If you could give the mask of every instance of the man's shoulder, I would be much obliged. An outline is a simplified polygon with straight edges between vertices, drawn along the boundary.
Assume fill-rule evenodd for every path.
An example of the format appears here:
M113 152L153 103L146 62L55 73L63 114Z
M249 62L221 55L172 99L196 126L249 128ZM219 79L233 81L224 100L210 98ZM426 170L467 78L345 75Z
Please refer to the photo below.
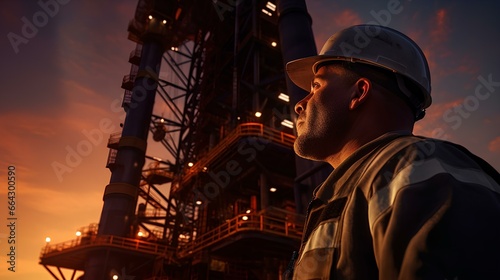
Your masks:
M421 136L408 135L396 138L380 149L377 156L374 157L371 168L375 169L376 174L372 176L373 180L386 185L398 178L402 182L411 183L426 180L440 174L447 174L461 181L470 182L476 182L477 178L482 178L480 183L489 185L494 184L498 185L500 181L500 175L491 165L464 147L455 143L449 141Z
M387 154L385 160L390 161L397 161L401 164L406 164L421 165L430 161L438 161L458 167L465 168L467 167L485 169L488 173L494 171L498 173L491 165L465 147L456 143L445 140L422 136L410 135L406 135L394 139L381 149Z

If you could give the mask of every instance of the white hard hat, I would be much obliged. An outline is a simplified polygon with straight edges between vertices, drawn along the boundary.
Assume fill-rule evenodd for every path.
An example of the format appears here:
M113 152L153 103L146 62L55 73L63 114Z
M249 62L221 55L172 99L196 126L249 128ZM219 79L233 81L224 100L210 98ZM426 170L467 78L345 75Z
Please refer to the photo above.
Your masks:
M412 93L405 87L403 80L398 78L399 89L414 103L417 99L419 104L413 104L419 112L431 105L432 101L431 96L430 73L427 61L422 51L414 41L399 31L383 26L363 24L347 28L331 36L324 45L319 55L295 60L287 63L286 70L291 80L298 86L306 91L310 91L310 85L319 64L328 61L343 61L366 64L388 70L407 78L416 85L420 92Z

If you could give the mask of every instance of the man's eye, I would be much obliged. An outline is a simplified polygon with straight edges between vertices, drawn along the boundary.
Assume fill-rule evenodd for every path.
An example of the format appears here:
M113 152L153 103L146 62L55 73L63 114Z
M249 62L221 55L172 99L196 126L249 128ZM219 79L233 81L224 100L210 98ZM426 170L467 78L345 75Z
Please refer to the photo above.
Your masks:
M315 89L319 87L320 86L319 83L315 82L312 82L311 87L313 89Z

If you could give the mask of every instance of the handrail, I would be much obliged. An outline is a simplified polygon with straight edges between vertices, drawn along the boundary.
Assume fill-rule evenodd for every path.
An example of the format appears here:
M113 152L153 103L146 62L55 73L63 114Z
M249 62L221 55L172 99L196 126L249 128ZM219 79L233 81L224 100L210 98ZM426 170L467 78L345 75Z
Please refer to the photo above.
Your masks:
M228 237L240 232L249 231L257 231L290 238L300 240L302 235L303 227L303 216L290 212L270 209L259 213L241 214L234 217L218 227L199 236L189 242L183 243L184 246L177 249L177 255L182 258L192 254L210 246ZM53 245L47 244L41 251L40 259L57 255L66 252L79 249L107 246L137 251L162 256L167 256L167 252L173 253L176 250L172 247L156 243L133 238L128 238L111 235L96 235L97 224L91 224L88 230L83 230L85 234L75 239Z
M115 132L110 134L110 136L108 140L108 147L114 145L118 144L120 140L122 133L120 130L119 132Z
M123 79L122 83L124 84L130 82L134 82L136 77L136 75L135 74L131 74L129 75L125 75L123 78Z
M146 209L143 213L144 215L140 217L151 218L164 218L167 216L167 212L165 210L156 208L157 209Z
M79 232L81 237L79 238L87 236L96 235L98 231L98 226L100 226L96 223L92 223L87 226L82 227L78 229L78 233Z
M303 227L303 216L288 212L286 218L280 218L272 215L280 213L274 213L271 211L263 211L263 212L251 214L240 214L218 227L199 236L194 240L182 247L178 249L178 256L182 258L197 252L239 232L246 231L259 231L300 240L302 235Z
M122 108L125 105L127 105L131 103L132 99L132 95L133 95L131 90L125 89L125 90L122 102Z
M275 143L279 143L288 147L292 148L295 140L295 136L266 126L260 123L244 123L239 125L232 131L204 156L197 161L194 165L187 170L182 179L182 184L178 185L177 188L184 185L196 174L202 171L204 167L208 165L215 157L223 152L229 146L235 142L241 137L256 136L269 140ZM178 190L173 189L174 192ZM174 184L172 188L175 188Z
M156 161L154 161L149 163L148 168L143 170L144 176L146 178L150 175L155 175L164 176L169 178L173 178L174 176L174 172L172 171L171 170L170 166L160 166L160 162Z
M108 168L112 166L112 165L116 163L117 152L119 152L116 149L110 148L109 151L106 166Z
M53 256L66 251L80 248L84 248L104 246L109 246L126 249L130 249L146 253L160 255L165 255L169 251L173 251L172 247L155 243L145 241L137 239L127 238L111 235L91 235L83 238L79 238L64 242L52 245L47 244L41 251L41 258Z
M140 59L142 52L142 48L140 49L136 49L138 48L135 49L130 52L129 59L132 59L134 57L139 57Z

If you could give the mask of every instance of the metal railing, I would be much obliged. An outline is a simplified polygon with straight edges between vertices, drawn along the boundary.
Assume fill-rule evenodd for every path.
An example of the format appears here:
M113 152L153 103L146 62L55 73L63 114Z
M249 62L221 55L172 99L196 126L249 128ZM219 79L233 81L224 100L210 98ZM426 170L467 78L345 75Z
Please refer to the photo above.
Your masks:
M153 161L151 162L150 162L147 169L143 170L144 177L148 178L150 176L155 175L164 177L169 178L173 178L174 176L174 172L170 170L170 166L163 166L159 164L161 163L157 161Z
M193 241L183 243L183 247L177 248L177 256L181 258L191 255L217 243L235 234L247 231L255 231L273 235L286 237L300 241L303 231L304 216L281 210L271 208L258 213L242 214L236 216L214 229L196 237ZM40 259L51 257L81 249L109 247L119 248L139 252L166 257L172 260L176 249L167 245L142 240L135 238L127 238L110 235L96 235L97 225L89 225L89 229L81 229L82 236L72 240L52 245L48 243L41 251Z
M167 212L165 210L161 209L147 209L141 214L143 214L142 217L151 218L164 218L167 216Z
M251 136L263 138L274 143L278 143L286 146L292 149L295 140L295 136L266 126L260 123L244 123L239 125L203 157L199 159L194 165L187 170L182 179L182 183L176 187L181 187L187 183L194 175L202 171L204 167L208 165L211 161L239 139L243 137L247 137ZM172 186L176 192L175 186Z
M130 75L126 75L123 77L122 84L133 83L135 81L136 75L132 75L132 74Z
M94 247L101 247L105 246L125 249L157 255L166 255L167 251L171 252L174 250L167 246L156 243L149 242L141 240L110 235L91 235L52 245L48 244L42 249L40 259L79 249Z
M142 47L135 47L137 48L131 51L129 56L129 60L133 60L131 59L136 58L140 59L141 57L142 51ZM136 45L139 46L141 45Z
M116 148L118 145L121 138L122 131L118 132L111 133L109 138L108 141L107 147L112 147L116 149Z
M110 148L109 151L106 166L107 168L111 168L116 162L117 152L119 152L115 149Z
M124 107L127 111L128 109L128 107L132 101L132 91L126 89L124 93L124 94L122 102L122 107Z
M183 248L179 248L177 255L181 258L188 256L212 245L228 237L240 232L249 231L257 231L275 235L288 237L300 241L303 230L303 216L288 212L285 217L280 217L282 213L271 211L261 211L263 212L252 214L241 214L229 220L225 223L216 228L197 237L191 242L186 244Z

